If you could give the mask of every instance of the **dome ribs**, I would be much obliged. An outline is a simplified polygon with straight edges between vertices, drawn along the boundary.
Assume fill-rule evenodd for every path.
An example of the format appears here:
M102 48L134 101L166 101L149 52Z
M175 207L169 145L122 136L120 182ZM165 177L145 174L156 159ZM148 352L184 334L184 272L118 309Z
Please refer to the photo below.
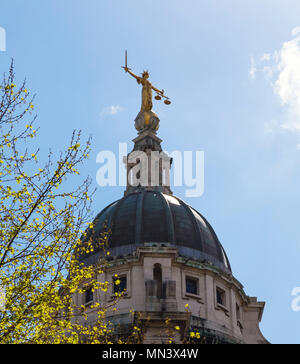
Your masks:
M166 199L162 193L159 194L159 195L163 204L165 208L166 219L167 221L168 238L168 242L173 243L175 243L175 232L173 216L171 210L168 200Z
M106 207L95 219L95 230L93 235L95 238L95 248L97 239L105 229L109 229L111 233L108 240L110 252L112 256L119 256L135 254L137 247L142 246L146 243L169 243L176 247L180 256L208 263L231 275L231 268L228 258L213 229L206 219L196 210L179 198L157 191L141 189L137 192L132 192ZM100 254L96 248L95 253ZM91 256L87 262L92 261ZM107 227L103 224L106 223Z
M142 235L143 215L143 202L145 194L145 193L144 189L141 193L139 193L136 204L136 221L135 240L135 244L137 245L141 245L142 243Z
M203 248L203 243L199 227L198 226L196 219L193 213L188 205L180 199L176 197L180 204L186 211L191 220L193 225L194 231L195 240L199 243L200 250L203 251L204 247Z

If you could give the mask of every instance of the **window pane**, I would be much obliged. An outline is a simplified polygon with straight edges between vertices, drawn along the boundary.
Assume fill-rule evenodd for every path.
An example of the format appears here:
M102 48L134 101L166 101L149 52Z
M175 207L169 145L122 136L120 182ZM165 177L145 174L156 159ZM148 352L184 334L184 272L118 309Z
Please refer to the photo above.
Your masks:
M87 303L91 301L93 301L93 293L91 288L88 288L85 292L85 302Z
M127 278L125 275L124 277L120 277L115 279L114 282L114 293L121 292L125 291L127 287ZM120 284L116 284L116 282L118 283Z
M222 305L225 306L225 292L222 290L218 288L216 290L216 299L217 303Z
M198 281L196 279L186 278L186 292L189 293L197 295L198 293Z
M237 320L240 320L240 308L238 304L236 304L236 312Z

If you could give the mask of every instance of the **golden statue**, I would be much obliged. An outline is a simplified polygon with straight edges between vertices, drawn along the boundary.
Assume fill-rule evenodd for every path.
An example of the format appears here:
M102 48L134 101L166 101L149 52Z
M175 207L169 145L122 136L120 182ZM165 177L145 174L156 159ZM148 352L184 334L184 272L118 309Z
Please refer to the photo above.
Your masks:
M160 90L153 86L149 80L148 81L149 75L148 71L144 71L142 74L142 77L135 75L132 71L131 73L131 69L127 67L127 50L125 53L125 66L122 67L123 69L136 79L138 84L142 84L142 96L141 111L144 112L150 112L152 109L153 104L152 103L152 90L154 90L157 94L155 97L156 100L160 100L163 96L165 99L164 103L168 105L171 103L168 97L164 95L164 90Z

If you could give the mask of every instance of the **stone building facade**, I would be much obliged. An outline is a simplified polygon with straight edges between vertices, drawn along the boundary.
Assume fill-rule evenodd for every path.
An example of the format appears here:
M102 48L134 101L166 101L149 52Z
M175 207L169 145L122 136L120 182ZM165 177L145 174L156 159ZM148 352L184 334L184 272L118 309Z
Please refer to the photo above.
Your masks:
M183 343L193 330L199 332L205 343L234 343L263 344L267 343L258 326L263 314L265 303L258 301L256 297L247 296L241 283L233 276L228 258L215 232L206 219L197 211L177 197L173 196L169 183L169 173L172 160L162 152L161 141L156 134L159 122L156 114L152 114L152 123L143 125L142 116L139 112L139 136L135 138L133 151L124 160L127 168L128 182L124 197L103 209L94 220L94 234L99 237L104 227L110 229L109 246L110 256L105 272L98 276L99 281L111 281L110 289L107 293L96 292L88 298L83 294L78 294L74 299L77 305L100 301L110 302L113 298L115 286L114 278L117 273L124 296L118 305L118 309L108 313L108 319L128 332L138 322L141 328L143 343L167 343L170 335L176 343ZM95 247L94 252L79 259L86 265L96 264L104 253ZM89 323L93 323L97 314L92 308L88 313ZM142 180L143 171L146 171L146 179Z

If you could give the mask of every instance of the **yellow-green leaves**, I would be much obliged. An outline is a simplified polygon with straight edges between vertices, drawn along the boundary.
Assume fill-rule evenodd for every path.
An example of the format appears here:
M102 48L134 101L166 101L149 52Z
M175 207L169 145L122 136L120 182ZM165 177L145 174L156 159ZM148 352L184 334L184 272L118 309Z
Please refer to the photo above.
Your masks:
M78 143L76 143L76 144L70 147L69 146L69 150L76 150L80 148L80 144Z
M6 302L5 310L0 311L0 343L46 343L55 342L78 343L82 334L90 335L85 323L79 324L76 319L78 313L73 301L73 294L77 296L88 278L93 281L95 291L109 288L107 283L99 284L95 278L95 271L79 268L74 251L84 249L79 238L89 219L89 180L82 182L77 179L73 180L70 188L69 178L78 175L78 165L84 161L90 149L89 141L80 148L80 133L74 132L71 138L71 149L67 148L55 158L51 153L48 159L40 161L38 150L33 149L31 138L36 136L38 128L34 128L35 118L30 116L34 106L32 98L24 83L19 88L14 81L13 64L7 78L3 80L0 89L0 261L0 285L5 291ZM100 329L104 332L104 326Z

